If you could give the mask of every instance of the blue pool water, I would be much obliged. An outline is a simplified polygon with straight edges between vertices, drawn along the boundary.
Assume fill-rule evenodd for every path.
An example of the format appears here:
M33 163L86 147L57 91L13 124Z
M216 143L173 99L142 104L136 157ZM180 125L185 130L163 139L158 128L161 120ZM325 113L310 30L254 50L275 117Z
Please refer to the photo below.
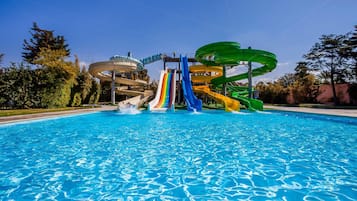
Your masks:
M0 200L357 200L357 119L283 112L247 113L232 114L219 111L209 111L195 115L182 110L174 113L153 113L145 112L135 115L125 115L114 112L102 112L21 124L0 126Z

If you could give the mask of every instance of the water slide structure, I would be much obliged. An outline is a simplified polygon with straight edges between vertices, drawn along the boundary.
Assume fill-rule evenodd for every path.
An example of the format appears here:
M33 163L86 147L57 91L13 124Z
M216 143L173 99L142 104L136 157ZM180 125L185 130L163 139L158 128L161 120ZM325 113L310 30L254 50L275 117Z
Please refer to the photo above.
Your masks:
M94 63L89 66L89 73L93 76L103 81L110 81L115 88L117 93L129 96L134 98L128 99L118 103L119 108L126 105L126 104L133 105L138 108L148 100L154 93L150 90L145 90L145 86L149 83L146 80L138 79L134 76L130 78L131 74L134 74L142 69L142 65L141 61L131 57L127 56L112 56L109 61L105 61L99 62Z
M209 84L210 84L212 79L223 76L222 75L222 67L220 66L212 66L198 65L194 65L189 67L192 74L191 79L192 83L197 84L197 85L192 87L194 92L206 94L218 102L219 102L223 103L225 107L225 111L237 111L240 109L240 105L239 101L236 100L215 92L210 89L208 85Z
M229 85L227 87L231 94L231 97L238 100L244 105L245 105L248 110L253 111L259 110L262 111L263 109L263 102L260 100L248 97L249 92L248 91L248 87L241 86L237 86Z
M223 66L221 67L230 66L228 67L241 65L241 62L247 62L258 63L262 65L262 66L256 68L251 71L252 77L262 75L272 71L276 67L277 61L275 54L266 51L253 49L241 49L239 43L233 42L216 42L218 43L213 43L200 47L196 52L195 56L198 61L203 64L207 66ZM248 98L245 92L249 90L237 90L231 87L231 97L239 101L243 104L249 109L254 110L263 110L263 102L252 98ZM211 82L214 86L218 86L227 83L242 80L248 78L248 72L228 77L224 75L211 79ZM207 89L201 90L198 88L197 92L202 92L206 93L211 96ZM235 108L229 108L228 109L226 105L226 110L235 110ZM216 96L220 98L222 97ZM194 89L195 92L195 86Z
M202 100L199 99L195 96L193 91L192 90L192 85L190 77L190 75L188 67L188 58L186 57L181 57L180 59L182 63L182 71L183 69L182 76L182 86L185 100L188 112L189 111L201 111L202 109Z
M159 84L158 87L155 98L148 104L148 110L153 111L174 111L175 98L176 92L176 70L162 70L160 74Z
M223 95L222 94L211 91L211 90L207 85L204 85L200 86L194 86L193 90L196 92L206 94L211 97L218 102L222 102L223 103L225 107L225 111L230 112L235 111L239 111L240 107L240 102L238 101Z

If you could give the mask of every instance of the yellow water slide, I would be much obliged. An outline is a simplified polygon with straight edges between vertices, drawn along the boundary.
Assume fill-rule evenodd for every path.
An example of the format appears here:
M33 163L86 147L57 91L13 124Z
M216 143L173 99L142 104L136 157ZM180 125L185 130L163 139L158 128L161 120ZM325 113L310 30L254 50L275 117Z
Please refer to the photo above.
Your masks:
M235 100L228 97L215 92L211 91L209 87L205 85L201 85L203 86L193 86L193 90L198 93L203 93L208 95L218 102L219 102L223 103L225 107L225 111L231 112L232 111L239 111L240 107L240 102Z
M222 76L222 67L218 66L210 66L210 67L203 65L192 65L194 66L190 66L190 72L192 73L191 77L191 81L194 83L210 83L212 79Z
M191 77L192 82L196 84L204 84L197 86L193 86L193 91L197 93L201 93L206 94L211 97L218 102L223 103L226 111L239 111L240 107L240 102L236 100L220 94L212 91L211 90L208 85L211 81L212 79L223 76L222 75L222 67L220 66L208 66L210 67L203 65L194 65L190 67Z

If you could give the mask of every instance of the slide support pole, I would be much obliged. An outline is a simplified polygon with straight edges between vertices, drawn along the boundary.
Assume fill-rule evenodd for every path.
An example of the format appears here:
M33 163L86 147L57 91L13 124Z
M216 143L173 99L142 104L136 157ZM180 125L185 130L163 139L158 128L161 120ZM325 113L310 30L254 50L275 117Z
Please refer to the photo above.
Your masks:
M226 83L224 83L223 86L223 95L226 96L227 94ZM226 77L226 66L223 66L223 76Z
M252 87L252 63L249 59L248 64L248 96L249 98L253 98ZM251 47L248 47L248 49L251 49Z
M114 106L115 104L115 71L112 71L112 76L111 91L111 101Z

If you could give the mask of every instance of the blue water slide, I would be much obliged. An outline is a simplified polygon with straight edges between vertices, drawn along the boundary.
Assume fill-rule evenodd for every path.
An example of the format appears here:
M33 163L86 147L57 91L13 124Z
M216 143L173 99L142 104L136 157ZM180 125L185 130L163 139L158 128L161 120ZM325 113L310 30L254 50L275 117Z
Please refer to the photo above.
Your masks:
M187 110L190 111L201 111L202 109L202 101L195 96L192 89L191 79L190 78L188 66L188 59L185 55L185 57L181 57L182 67L183 72L182 73L182 84L185 100L187 106Z

